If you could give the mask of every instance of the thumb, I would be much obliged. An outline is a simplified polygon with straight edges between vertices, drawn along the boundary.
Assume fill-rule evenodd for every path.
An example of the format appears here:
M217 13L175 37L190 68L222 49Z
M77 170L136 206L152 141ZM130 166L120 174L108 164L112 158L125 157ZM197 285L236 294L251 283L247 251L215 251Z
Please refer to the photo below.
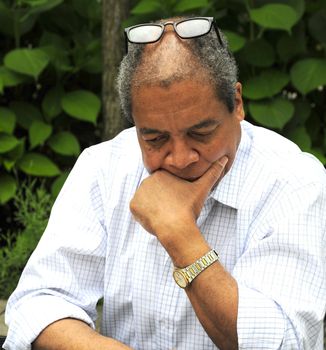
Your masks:
M224 172L225 167L228 161L228 160L227 156L224 156L212 164L210 168L196 181L196 184L200 187L207 193L208 193L222 176Z

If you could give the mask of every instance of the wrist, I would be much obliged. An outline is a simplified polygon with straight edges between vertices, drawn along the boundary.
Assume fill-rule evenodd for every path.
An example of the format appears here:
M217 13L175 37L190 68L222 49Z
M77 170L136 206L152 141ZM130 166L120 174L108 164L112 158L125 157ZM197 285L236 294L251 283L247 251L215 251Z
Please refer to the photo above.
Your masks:
M182 267L187 266L195 261L205 254L211 249L202 235L199 229L194 222L190 222L188 221L178 225L176 224L172 227L165 226L160 228L160 230L156 234L160 242L169 255L174 265Z
M173 274L175 281L180 288L185 288L191 284L191 283L198 275L215 262L218 261L218 254L213 250L211 250L204 255L193 263L185 267L181 268L175 266Z

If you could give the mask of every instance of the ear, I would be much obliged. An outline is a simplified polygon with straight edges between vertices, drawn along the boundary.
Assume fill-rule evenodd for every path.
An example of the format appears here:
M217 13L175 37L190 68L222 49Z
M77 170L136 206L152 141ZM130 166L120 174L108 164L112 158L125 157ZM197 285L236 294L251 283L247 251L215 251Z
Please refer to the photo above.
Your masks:
M240 121L244 120L245 116L243 105L242 94L242 86L240 82L237 82L235 88L235 108L233 113L235 114L236 118Z

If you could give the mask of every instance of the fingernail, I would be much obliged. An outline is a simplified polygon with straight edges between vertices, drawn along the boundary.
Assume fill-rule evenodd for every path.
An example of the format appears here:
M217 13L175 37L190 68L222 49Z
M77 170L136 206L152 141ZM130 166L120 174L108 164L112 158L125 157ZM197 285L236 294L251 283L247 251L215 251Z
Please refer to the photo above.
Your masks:
M225 167L226 163L227 165L228 159L226 156L224 156L219 160L219 164L223 167Z

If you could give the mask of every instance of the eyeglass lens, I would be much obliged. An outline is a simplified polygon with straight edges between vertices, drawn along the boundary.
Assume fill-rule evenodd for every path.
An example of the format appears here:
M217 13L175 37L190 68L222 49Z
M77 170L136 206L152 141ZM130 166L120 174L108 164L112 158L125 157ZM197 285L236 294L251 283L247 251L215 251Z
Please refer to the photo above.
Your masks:
M195 19L191 20L187 20L176 24L176 28L177 32L178 35L184 38L189 38L203 35L208 33L210 29L210 23L208 20L204 19Z
M130 29L128 33L128 37L131 42L138 43L146 43L158 40L161 35L163 31L163 30L160 25L156 25L146 24L148 25L143 25L135 27Z
M209 33L211 24L209 20L205 19L189 19L175 24L175 28L178 35L183 38L190 38L199 36ZM157 41L163 33L163 29L160 25L150 24L145 24L130 28L128 32L128 38L131 42L138 43L147 43Z

